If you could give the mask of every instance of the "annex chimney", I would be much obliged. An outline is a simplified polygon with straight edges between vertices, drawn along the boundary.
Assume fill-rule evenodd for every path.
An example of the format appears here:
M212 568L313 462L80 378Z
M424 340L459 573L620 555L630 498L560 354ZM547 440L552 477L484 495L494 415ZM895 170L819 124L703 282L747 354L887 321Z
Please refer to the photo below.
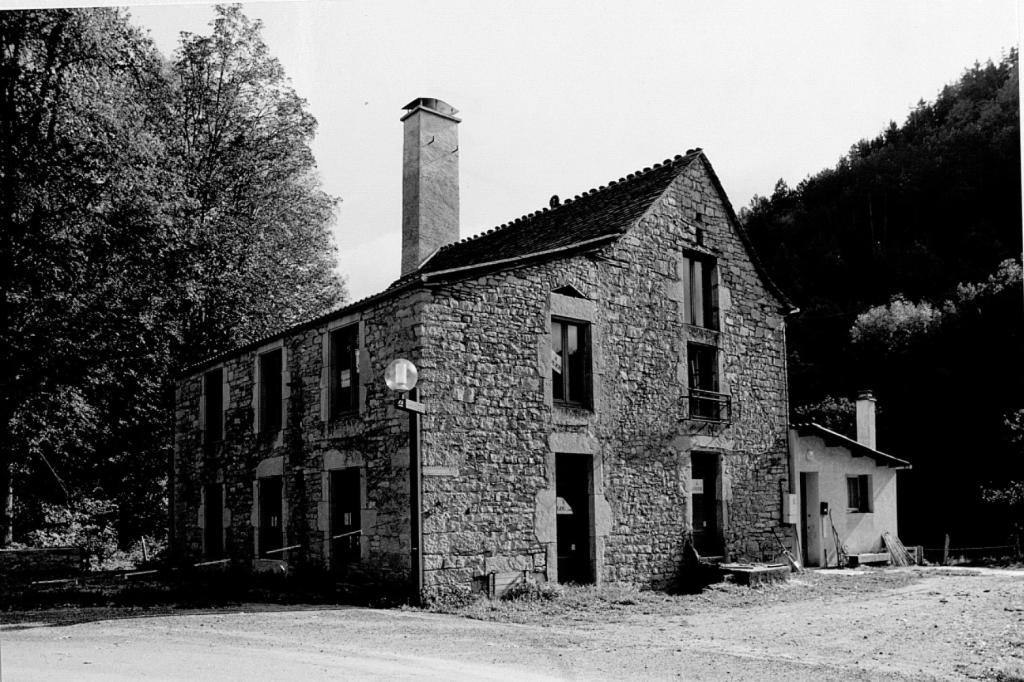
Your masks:
M415 271L437 248L459 240L459 180L458 161L459 155L457 127L461 120L455 116L457 110L441 100L430 98L418 98L404 107L407 112L402 118L404 126L403 177L402 256L401 275Z
M871 390L860 390L856 402L856 438L857 442L872 449L877 449L876 430L876 400Z

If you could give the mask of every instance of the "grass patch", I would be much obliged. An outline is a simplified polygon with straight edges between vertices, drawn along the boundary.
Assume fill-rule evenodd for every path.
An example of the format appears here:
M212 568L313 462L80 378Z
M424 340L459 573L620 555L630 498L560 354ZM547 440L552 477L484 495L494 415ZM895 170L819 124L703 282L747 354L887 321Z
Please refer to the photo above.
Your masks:
M468 603L450 608L435 608L431 610L482 620L525 624L542 622L567 624L623 622L638 617L656 615L667 617L684 616L710 609L737 609L769 604L801 601L860 594L898 588L918 581L921 576L909 572L868 569L862 571L830 575L817 571L793 574L788 582L751 587L725 582L712 584L695 593L676 594L617 585L597 587L589 586L540 584L516 589L506 598L493 600L480 596Z

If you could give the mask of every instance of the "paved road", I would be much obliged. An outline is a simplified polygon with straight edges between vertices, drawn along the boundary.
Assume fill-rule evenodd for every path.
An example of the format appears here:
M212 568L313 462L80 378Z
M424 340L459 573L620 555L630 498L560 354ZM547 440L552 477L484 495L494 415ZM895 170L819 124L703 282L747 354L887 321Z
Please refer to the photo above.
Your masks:
M918 680L963 678L1018 679L1024 674L1024 583L1019 575L1006 572L990 576L932 576L898 589L863 592L738 608L702 607L684 612L669 604L661 612L640 604L612 623L571 614L552 624L511 625L415 611L253 605L227 610L116 618L108 611L79 611L80 623L11 622L0 627L0 669L3 681L64 680L364 680L584 680L607 679L766 680Z
M63 680L323 680L332 679L467 680L716 679L800 679L825 673L820 665L807 665L795 660L768 659L745 652L717 652L691 646L687 624L680 619L660 625L656 642L637 640L631 627L595 630L491 623L428 613L356 609L264 610L271 607L256 606L233 613L206 613L96 621L54 626L28 623L4 628L0 657L4 681ZM848 670L842 672L844 679L878 679Z

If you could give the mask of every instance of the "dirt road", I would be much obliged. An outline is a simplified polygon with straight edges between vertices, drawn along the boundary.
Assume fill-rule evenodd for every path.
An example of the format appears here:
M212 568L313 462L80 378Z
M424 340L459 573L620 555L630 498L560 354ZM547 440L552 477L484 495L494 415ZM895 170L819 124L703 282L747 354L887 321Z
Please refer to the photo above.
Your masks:
M671 597L650 593L604 603L601 607L494 609L489 617L477 608L475 618L418 611L248 605L233 609L125 617L125 611L95 610L9 614L0 630L0 668L4 680L169 680L200 679L251 680L391 679L395 680L736 679L767 680L840 679L853 680L1024 679L1024 571L915 570L899 572L823 572L795 577L788 585L757 590L724 588L693 597Z

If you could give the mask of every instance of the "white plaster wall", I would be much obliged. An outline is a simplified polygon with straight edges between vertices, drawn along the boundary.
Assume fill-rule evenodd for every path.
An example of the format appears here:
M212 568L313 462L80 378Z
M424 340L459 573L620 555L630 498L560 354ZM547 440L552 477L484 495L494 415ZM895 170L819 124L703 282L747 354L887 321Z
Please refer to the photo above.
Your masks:
M790 441L795 444L794 463L794 479L798 492L799 474L803 472L818 472L820 501L829 503L833 523L848 554L856 554L883 551L881 535L886 530L897 536L897 514L896 469L878 464L870 457L853 457L845 447L828 447L821 438L814 436L800 436ZM847 476L871 475L872 511L865 513L848 510ZM835 561L835 549L828 517L820 517L814 509L812 515L821 521L822 549L832 566ZM801 535L805 532L803 519L797 528ZM819 562L823 562L826 557L819 557Z

